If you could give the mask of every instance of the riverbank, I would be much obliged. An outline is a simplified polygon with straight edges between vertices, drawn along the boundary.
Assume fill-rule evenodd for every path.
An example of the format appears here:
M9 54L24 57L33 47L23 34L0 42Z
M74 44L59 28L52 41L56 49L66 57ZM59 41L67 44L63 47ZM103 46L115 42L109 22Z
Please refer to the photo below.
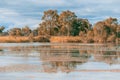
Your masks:
M107 41L106 39L106 41L100 38L101 39L97 38L93 38L95 37L91 38L84 37L78 36L53 36L50 38L50 42L56 43L60 43L58 42L63 43L115 43L120 44L120 38L117 38L113 41Z
M77 36L53 36L49 37L41 36L30 37L20 36L14 37L16 36L0 36L0 43L18 43L33 42L46 42L57 43L119 43L120 45L120 38L116 38L116 40L115 41L111 41L111 42L110 41L108 42L100 39L99 41L96 41L95 38L88 39L88 38Z
M12 43L25 42L29 42L29 41L28 37L22 37L18 36L20 37L8 36L0 36L0 43Z
M38 36L34 37L30 37L20 36L15 37L17 36L0 36L0 43L19 43L32 42L49 42L49 39L45 37Z

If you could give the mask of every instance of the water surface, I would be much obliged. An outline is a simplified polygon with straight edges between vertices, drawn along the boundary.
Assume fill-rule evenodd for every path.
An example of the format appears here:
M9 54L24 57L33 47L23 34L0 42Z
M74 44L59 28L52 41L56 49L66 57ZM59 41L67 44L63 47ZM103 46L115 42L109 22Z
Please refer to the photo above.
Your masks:
M120 80L120 47L119 45L109 44L87 44L67 43L60 43L62 44L56 43L0 43L0 80L46 80L105 80Z

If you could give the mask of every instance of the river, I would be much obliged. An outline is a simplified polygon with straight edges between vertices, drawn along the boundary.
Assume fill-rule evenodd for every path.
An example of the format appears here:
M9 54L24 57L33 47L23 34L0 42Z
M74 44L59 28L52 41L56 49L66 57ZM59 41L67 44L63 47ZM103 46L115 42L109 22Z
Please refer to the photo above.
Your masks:
M0 43L0 80L120 80L120 45L108 44L89 44L71 43Z

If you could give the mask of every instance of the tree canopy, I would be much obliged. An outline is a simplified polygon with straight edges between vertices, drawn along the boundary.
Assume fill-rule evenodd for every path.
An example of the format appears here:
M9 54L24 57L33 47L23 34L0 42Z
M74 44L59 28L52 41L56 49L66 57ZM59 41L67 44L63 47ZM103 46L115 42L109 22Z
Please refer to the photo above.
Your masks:
M3 26L0 27L0 34L3 34L13 36L31 36L32 34L32 37L37 36L43 36L47 37L56 36L77 36L81 37L82 41L93 42L115 42L116 40L120 40L120 24L118 22L117 18L114 18L110 17L104 20L96 22L94 25L91 24L88 19L85 19L77 17L75 13L71 11L67 10L60 13L59 14L57 10L47 10L46 12L45 10L41 19L42 21L36 29L32 30L28 27L30 26L25 26L22 28L13 28L5 32L4 31L5 27Z

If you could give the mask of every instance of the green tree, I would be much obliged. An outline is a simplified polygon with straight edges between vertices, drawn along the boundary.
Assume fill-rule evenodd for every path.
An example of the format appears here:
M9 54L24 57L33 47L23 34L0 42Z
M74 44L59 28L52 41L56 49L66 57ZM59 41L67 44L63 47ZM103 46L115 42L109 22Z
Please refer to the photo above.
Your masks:
M6 27L2 26L0 28L0 33L2 33L5 28Z
M78 19L74 19L72 24L72 28L71 32L70 32L72 36L78 36L80 32L81 31L85 33L87 33L87 31L91 29L91 25L87 19L83 19L77 18Z

